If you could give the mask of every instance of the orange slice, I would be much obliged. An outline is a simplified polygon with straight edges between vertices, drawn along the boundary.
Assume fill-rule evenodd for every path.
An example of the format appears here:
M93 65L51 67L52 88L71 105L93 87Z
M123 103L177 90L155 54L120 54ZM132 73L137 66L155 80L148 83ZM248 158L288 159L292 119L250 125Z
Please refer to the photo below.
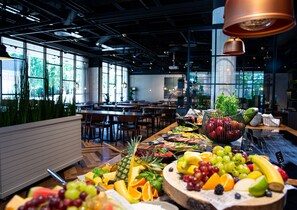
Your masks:
M220 182L223 186L224 187L224 191L229 191L233 189L234 187L234 181L233 177L229 174L225 173L227 174L222 175L220 178Z
M143 187L142 190L142 200L146 202L149 201L153 201L153 196L152 187L150 183L150 182L147 181Z
M143 178L133 180L130 185L130 187L136 187L134 188L139 187L143 186L146 182L146 178L143 177Z
M206 182L203 186L202 189L205 190L211 190L215 189L215 188L219 183L220 185L220 176L216 173L214 173Z
M135 199L137 200L141 199L142 195L142 193L137 190L137 189L133 187L129 187L128 190L129 194Z
M158 197L158 192L156 188L152 188L153 193L152 191L153 197L154 198L158 198L159 196Z

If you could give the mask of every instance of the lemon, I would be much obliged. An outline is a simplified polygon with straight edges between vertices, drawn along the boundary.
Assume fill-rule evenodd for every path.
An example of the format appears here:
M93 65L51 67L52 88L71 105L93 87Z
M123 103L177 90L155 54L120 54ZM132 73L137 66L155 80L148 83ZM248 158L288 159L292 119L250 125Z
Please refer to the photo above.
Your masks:
M247 178L251 178L256 180L257 178L263 175L260 171L254 171L250 173L249 173L247 177Z
M258 197L265 195L265 192L268 187L268 183L266 178L263 174L262 176L258 177L255 182L255 183L251 185L248 189L249 193L253 196Z

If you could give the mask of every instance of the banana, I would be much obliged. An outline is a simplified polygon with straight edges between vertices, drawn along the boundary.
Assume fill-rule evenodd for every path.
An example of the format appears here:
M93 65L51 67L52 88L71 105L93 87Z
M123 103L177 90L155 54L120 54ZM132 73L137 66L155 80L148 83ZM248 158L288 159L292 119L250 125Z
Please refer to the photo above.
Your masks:
M280 174L279 173L269 161L263 157L258 155L251 155L250 158L251 161L258 166L260 170L266 177L268 184L268 188L273 191L280 192L284 189L284 183L282 178Z
M130 203L136 203L140 201L132 197L132 195L130 195L127 188L124 180L119 180L114 183L115 190L121 195Z
M181 168L185 168L187 164L188 165L194 165L198 166L200 160L201 162L202 160L201 156L200 158L200 153L198 152L186 151L184 154L185 164L181 166L183 167Z

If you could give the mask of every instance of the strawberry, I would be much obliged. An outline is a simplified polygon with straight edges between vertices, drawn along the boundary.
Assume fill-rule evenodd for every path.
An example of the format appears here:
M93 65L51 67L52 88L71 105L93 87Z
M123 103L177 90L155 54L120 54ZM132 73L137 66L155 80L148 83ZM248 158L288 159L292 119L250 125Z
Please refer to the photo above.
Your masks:
M247 164L247 165L251 172L254 170L254 164Z

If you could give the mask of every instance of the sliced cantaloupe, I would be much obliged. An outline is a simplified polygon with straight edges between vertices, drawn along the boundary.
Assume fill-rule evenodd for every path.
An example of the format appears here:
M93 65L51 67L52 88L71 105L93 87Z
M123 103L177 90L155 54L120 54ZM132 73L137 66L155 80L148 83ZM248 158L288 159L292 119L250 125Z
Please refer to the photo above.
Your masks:
M5 208L5 210L16 210L21 206L23 205L28 201L32 199L31 197L23 198L18 195L14 195L12 199L8 202Z

